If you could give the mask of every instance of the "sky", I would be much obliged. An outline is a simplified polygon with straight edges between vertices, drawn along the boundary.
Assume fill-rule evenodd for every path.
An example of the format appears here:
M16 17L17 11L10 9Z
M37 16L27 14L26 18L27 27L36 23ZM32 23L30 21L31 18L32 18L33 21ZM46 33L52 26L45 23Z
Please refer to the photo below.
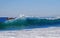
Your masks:
M17 17L21 14L23 14L27 16L38 16L43 17L48 16L46 17L53 16L60 16L60 0L0 0L0 16L4 16L13 17Z

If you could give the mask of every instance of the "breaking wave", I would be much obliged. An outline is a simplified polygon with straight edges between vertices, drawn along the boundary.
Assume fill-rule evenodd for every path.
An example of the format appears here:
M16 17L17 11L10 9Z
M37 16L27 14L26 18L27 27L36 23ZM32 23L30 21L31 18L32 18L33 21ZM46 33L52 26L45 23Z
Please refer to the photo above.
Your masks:
M31 26L32 27L38 27L36 26L41 27L47 26L45 27L50 26L55 26L56 25L57 27L57 24L60 24L60 18L56 19L48 18L44 18L32 17L20 17L22 18L17 18L12 20L8 20L2 23L0 23L0 29L9 29L14 28L12 29L18 28L18 29L22 28L20 29Z

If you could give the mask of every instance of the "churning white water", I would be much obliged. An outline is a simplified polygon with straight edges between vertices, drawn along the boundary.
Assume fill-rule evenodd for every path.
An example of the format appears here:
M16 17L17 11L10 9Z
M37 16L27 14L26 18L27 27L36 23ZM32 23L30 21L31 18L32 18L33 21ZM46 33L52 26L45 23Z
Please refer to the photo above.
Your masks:
M51 27L49 28L42 28L30 29L18 30L6 31L0 31L0 38L60 38L60 27Z

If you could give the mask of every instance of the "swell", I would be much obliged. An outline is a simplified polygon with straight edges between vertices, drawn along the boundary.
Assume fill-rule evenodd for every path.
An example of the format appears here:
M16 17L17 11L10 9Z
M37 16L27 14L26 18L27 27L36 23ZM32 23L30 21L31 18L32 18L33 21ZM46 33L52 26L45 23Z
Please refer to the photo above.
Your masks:
M28 17L28 18L23 17L23 18L14 19L12 20L8 20L2 23L0 23L0 29L7 29L11 28L9 29L14 28L20 28L18 29L23 28L24 28L28 26L31 26L31 24L34 28L35 25L39 26L43 26L48 25L46 26L51 25L49 26L60 24L60 19L53 19L55 20L50 19L46 19L34 18L36 17L32 18Z

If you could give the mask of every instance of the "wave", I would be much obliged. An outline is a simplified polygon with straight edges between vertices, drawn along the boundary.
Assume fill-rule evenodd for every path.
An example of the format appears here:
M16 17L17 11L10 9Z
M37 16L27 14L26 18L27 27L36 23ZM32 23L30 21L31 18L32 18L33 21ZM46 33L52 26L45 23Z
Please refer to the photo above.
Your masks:
M34 28L35 25L39 26L52 25L60 24L60 18L56 19L52 19L54 20L47 18L49 19L45 18L42 18L38 17L40 18L36 17L20 17L22 18L17 18L12 20L8 20L2 23L0 23L0 29L7 29L11 28L9 29L14 28L24 28L28 26L31 26L31 24Z

